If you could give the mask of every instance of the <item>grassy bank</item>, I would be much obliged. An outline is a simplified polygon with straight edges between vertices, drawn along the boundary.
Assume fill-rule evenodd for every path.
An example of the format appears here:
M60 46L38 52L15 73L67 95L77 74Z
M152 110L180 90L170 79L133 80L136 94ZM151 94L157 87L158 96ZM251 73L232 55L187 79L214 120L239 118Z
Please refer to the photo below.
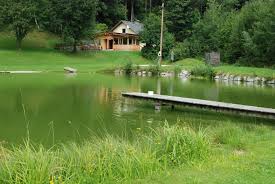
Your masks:
M229 122L227 127L217 125L215 128L194 130L184 122L177 125L171 126L166 125L155 130L145 131L137 129L133 140L128 142L126 138L111 137L110 135L103 138L95 138L80 145L75 144L65 145L60 145L47 150L43 146L33 147L27 142L25 146L8 149L1 147L0 156L0 179L1 183L26 183L48 183L52 184L57 183L156 183L233 183L272 183L275 171L275 159L273 154L275 150L274 138L274 131L269 127L261 125L235 125Z
M220 65L222 66L214 67L213 69L216 74L226 74L244 76L249 76L256 77L256 76L260 77L271 78L275 78L275 71L274 69L264 68L249 67L245 67L230 65ZM191 71L198 68L203 68L205 67L205 63L202 60L198 59L186 59L174 63L175 66L179 66L183 69L185 69Z
M0 183L51 183L91 183L128 182L132 180L143 178L147 176L153 175L171 168L204 160L209 156L210 146L205 136L202 132L196 132L190 128L175 126L170 128L167 124L166 126L147 133L138 132L134 140L130 142L125 139L116 137L108 136L104 138L93 138L92 141L88 141L80 146L76 144L64 145L47 150L41 146L37 148L32 147L27 141L25 146L9 150L2 148L0 160Z
M123 68L126 64L130 62L137 65L145 64L149 65L154 63L143 58L140 53L136 52L80 52L77 54L66 54L53 50L55 44L61 41L56 36L41 32L35 31L30 33L23 42L23 47L22 51L16 51L16 42L14 37L11 33L5 32L0 32L0 70L30 70L53 71L62 71L64 67L69 66L77 69L81 72L92 72L117 68ZM242 67L227 65L224 65L214 68L214 72L218 74L228 74L246 76L256 76L270 78L275 78L275 70L264 68ZM194 59L188 58L171 64L170 62L164 62L163 64L171 65L162 68L163 71L188 70L189 71L200 68L204 68L205 66L204 62L200 59Z
M0 33L0 70L36 70L49 72L54 71L63 71L63 68L67 66L75 68L80 72L93 72L101 70L110 69L117 67L122 66L129 62L132 62L136 64L147 64L149 61L143 58L139 52L80 52L76 54L64 53L59 52L53 49L55 44L61 41L53 35L48 34L41 32L35 31L31 33L24 39L21 52L16 50L16 42L14 37L11 33L3 32Z
M0 70L32 70L49 72L56 71L63 71L63 67L71 67L75 68L80 72L94 72L108 69L112 69L121 65L122 66L127 62L131 61L137 64L142 64L147 63L146 59L142 58L138 52L94 52L80 53L75 55L69 54L60 53L56 51L22 51L20 52L16 51L4 50L0 50Z

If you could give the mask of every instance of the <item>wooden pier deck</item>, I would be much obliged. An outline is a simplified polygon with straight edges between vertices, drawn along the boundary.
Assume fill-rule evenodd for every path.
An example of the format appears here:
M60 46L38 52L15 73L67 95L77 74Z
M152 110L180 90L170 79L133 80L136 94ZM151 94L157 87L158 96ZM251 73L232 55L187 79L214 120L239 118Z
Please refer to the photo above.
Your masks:
M133 98L146 100L150 100L161 104L180 105L196 107L205 108L214 110L219 111L226 111L244 114L252 115L260 117L265 117L275 119L275 109L269 108L260 107L244 105L228 103L213 101L203 100L190 98L186 98L173 96L160 95L154 94L155 95L150 95L146 93L126 92L121 94L124 97Z

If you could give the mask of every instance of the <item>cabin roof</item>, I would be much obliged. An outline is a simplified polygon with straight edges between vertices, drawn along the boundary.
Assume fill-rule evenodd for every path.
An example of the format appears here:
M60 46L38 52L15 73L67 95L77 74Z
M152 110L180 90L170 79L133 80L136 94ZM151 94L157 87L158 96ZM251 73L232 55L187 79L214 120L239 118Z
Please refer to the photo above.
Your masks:
M114 31L119 25L124 24L127 26L129 26L130 29L137 34L139 34L142 30L143 32L144 25L141 23L137 21L132 22L130 21L121 20L120 22L113 27L111 31Z

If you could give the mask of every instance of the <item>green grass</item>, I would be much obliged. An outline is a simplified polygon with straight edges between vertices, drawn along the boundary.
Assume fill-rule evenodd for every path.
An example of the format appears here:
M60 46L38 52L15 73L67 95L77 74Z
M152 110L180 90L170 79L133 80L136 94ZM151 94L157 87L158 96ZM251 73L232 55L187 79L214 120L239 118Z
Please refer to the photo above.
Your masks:
M108 135L103 138L94 138L90 141L86 142L80 146L76 144L63 145L47 150L42 146L34 147L27 142L25 146L9 149L1 148L0 157L0 182L9 184L52 183L108 183L113 182L118 183L123 182L127 183L148 176L153 175L171 168L192 164L194 162L207 159L209 152L210 146L203 132L196 132L190 128L175 126L171 127L167 126L152 131L146 134L137 131L135 139L130 142L126 139L115 137Z
M220 65L222 66L215 67L213 68L216 74L227 74L245 76L255 76L269 78L275 78L275 70L267 68L246 67L245 67L230 65ZM189 59L186 59L173 63L173 65L179 66L183 69L191 71L196 68L203 68L205 67L205 63L202 60L198 59L193 59L187 58Z
M121 66L130 61L139 64L147 63L147 60L141 57L140 53L134 52L90 52L78 54L77 55L65 54L53 51L22 51L20 52L16 51L4 50L0 50L0 70L26 70L53 71L63 71L63 68L67 66L75 68L80 72L95 72L95 71L111 69Z
M131 142L125 136L124 138L107 135L103 137L94 137L80 145L74 143L63 145L57 145L48 150L42 146L33 146L28 142L23 146L19 146L11 148L0 147L0 182L4 184L11 184L48 183L52 184L71 183L169 183L251 183L272 183L275 178L275 158L274 154L275 148L275 136L274 131L271 127L262 125L239 125L228 122L225 129L224 125L219 125L212 127L193 129L186 123L177 122L178 124L171 126L165 125L161 127L147 131L137 129Z
M146 64L150 62L143 58L139 52L80 52L77 54L61 53L57 51L53 50L54 44L58 42L58 38L48 34L35 31L23 40L23 46L22 51L17 51L14 37L9 33L4 32L0 33L0 70L28 70L53 71L63 71L63 68L67 66L75 68L80 72L95 72L95 71L112 69L124 65L128 62L132 62L136 64Z
M152 184L154 183L193 184L202 184L206 183L221 184L233 183L240 184L256 184L261 183L266 184L270 184L274 183L275 177L275 158L274 154L275 148L274 139L275 141L274 131L272 128L261 125L256 125L245 127L238 125L229 125L225 127L217 127L217 129L208 130L210 136L212 148L211 153L211 157L202 163L198 163L192 166L182 166L181 168L177 168L164 171L161 175L150 176L136 183L148 183ZM226 130L227 127L231 130Z
M77 69L81 72L92 72L117 68L122 68L127 63L131 62L134 64L151 64L154 62L144 59L139 52L81 52L75 55L62 53L53 50L54 45L60 41L60 39L53 35L43 32L33 31L24 39L22 51L17 51L14 35L8 32L0 32L0 70L31 70L54 71L62 71L65 66L73 67ZM265 68L243 67L228 65L222 65L224 66L214 67L214 72L218 73L248 76L256 76L270 78L275 78L275 70ZM205 67L204 62L200 59L187 58L172 64L166 61L162 64L167 64L172 66L164 67L161 69L164 71L173 71L177 69L182 69L191 71L195 68Z
M220 66L215 68L215 70L219 75L219 73L228 74L226 73L230 74L244 76L254 76L270 78L275 78L275 70L266 68L247 67L240 67L236 66L224 65L225 66Z

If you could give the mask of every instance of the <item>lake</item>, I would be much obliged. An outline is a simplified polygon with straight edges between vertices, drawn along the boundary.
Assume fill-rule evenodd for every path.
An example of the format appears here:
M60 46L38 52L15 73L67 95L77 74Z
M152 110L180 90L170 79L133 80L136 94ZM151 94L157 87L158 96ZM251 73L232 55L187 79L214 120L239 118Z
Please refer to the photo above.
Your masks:
M213 126L224 123L242 123L246 124L257 123L263 123L272 125L275 121L266 119L233 115L179 107L172 111L170 107L163 107L160 112L155 111L154 106L151 102L145 102L126 99L121 96L121 91L128 91L141 92L154 91L162 94L211 100L275 108L275 87L270 87L256 86L244 84L235 84L221 83L205 80L194 79L190 80L184 80L176 78L157 78L127 77L123 76L115 77L113 75L95 74L88 74L68 75L60 73L51 73L49 74L19 75L1 75L0 80L0 142L7 144L21 144L28 136L33 143L40 143L47 145L72 141L81 141L95 135L100 136L108 133L120 136L131 136L132 132L137 131L141 131L161 125L166 121L171 124L178 123L189 123L194 125L194 127L205 126Z

